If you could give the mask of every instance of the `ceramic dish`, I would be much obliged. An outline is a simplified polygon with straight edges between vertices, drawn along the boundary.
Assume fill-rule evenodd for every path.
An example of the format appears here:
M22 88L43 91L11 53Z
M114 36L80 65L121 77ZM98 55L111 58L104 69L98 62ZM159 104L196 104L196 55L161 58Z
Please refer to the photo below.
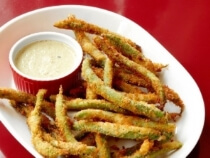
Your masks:
M53 32L37 32L24 37L17 41L10 50L9 59L10 64L13 74L13 78L16 86L19 90L30 93L36 95L36 94L40 88L48 89L48 94L57 94L59 88L61 84L64 91L68 92L68 90L77 84L78 79L80 72L80 68L83 56L82 48L76 40L70 36L61 33ZM18 57L23 54L23 52L27 50L27 57L29 52L31 57L24 60L18 60L23 64L22 68L29 68L24 73L18 69L15 62ZM57 49L55 43L46 45L42 44L50 41L58 42L63 46L58 48ZM62 52L69 52L69 56L63 54L60 50L64 47L69 49ZM61 64L66 69L61 69ZM39 56L33 57L38 54L41 58L37 58ZM50 55L45 53L50 51ZM36 49L39 48L41 48L41 51ZM37 48L34 48L34 43ZM21 55L20 50L23 50ZM56 54L59 53L59 58ZM31 45L33 43L33 50ZM24 63L30 63L27 65ZM62 74L58 74L62 72ZM39 74L39 76L36 75Z
M180 97L182 98L185 105L185 109L181 119L177 123L177 139L183 143L183 147L171 155L171 158L178 158L176 157L184 158L189 154L196 144L199 138L203 128L205 111L204 108L204 104L201 93L197 85L191 76L179 62L157 41L147 32L143 28L132 21L122 16L112 12L98 8L76 5L69 5L65 6L58 6L45 8L33 11L22 15L10 21L1 27L0 36L1 51L0 52L0 87L8 87L15 88L12 78L12 74L8 62L8 54L12 45L20 38L31 33L42 31L50 31L61 32L73 36L71 31L56 29L58 28L53 27L54 22L65 18L70 14L75 14L77 17L119 33L131 39L141 46L145 55L154 61L164 63L169 65L164 71L163 75L161 77L164 83L179 93ZM30 133L26 124L25 119L9 106L7 101L1 99L0 104L0 118L3 123L10 132L30 153L36 157L42 157L36 151L31 143L31 138Z

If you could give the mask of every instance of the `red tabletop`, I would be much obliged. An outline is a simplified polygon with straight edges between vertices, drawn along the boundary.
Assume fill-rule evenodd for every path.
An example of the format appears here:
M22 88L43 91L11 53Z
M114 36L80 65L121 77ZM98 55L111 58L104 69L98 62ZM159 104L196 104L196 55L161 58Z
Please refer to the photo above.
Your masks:
M134 21L144 28L160 42L169 52L173 54L187 70L190 73L197 83L202 93L204 100L206 113L204 129L199 141L196 146L187 158L201 158L208 157L210 146L210 108L208 107L210 104L210 77L209 60L208 56L210 43L210 0L192 0L188 1L178 0L164 0L160 1L156 0L107 0L103 1L97 0L37 0L33 1L23 0L1 0L0 5L0 26L15 17L19 15L35 9L50 6L66 4L78 4L99 7L118 13ZM0 157L12 158L15 157L25 157L29 158L32 157L13 137L0 122Z

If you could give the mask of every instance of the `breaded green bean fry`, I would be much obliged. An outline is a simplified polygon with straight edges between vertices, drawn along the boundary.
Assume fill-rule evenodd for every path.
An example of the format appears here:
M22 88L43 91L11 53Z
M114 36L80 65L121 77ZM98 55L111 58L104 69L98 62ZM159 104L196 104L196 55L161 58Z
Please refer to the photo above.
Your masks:
M97 99L97 95L90 87L89 83L87 83L86 94L86 99Z
M9 88L0 88L0 98L2 98L16 101L21 103L25 103L28 104L28 103L32 105L35 105L36 100L36 96L33 95L28 93L24 92ZM43 111L53 118L55 118L55 109L54 104L51 103L46 101L43 101Z
M184 109L184 105L183 102L179 96L175 91L171 89L167 86L165 84L164 89L166 96L167 99L173 102L173 103L181 108L181 110L180 115L183 111Z
M46 142L47 142L51 143L49 144L56 148L56 150L60 149L66 152L64 153L60 153L60 155L79 155L89 157L87 156L93 157L96 153L96 148L93 146L89 146L80 142L69 142L61 141L57 140L52 137L48 133L44 133L43 131L42 136Z
M164 140L165 138L166 137L162 136L160 132L156 130L149 128L140 127L128 125L123 125L115 123L103 122L88 121L84 120L78 120L80 121L75 121L73 125L73 129L81 131L91 132L100 133L105 135L114 137L119 138L127 139L140 140L144 139L159 140Z
M0 88L0 98L8 99L10 100L14 100L18 102L28 103L35 104L36 98L37 97L31 94L20 91L14 89L8 88Z
M150 158L155 158L164 154L168 153L168 152L177 150L182 147L182 143L181 143L178 141L168 141L170 142L163 143L159 148L159 150L153 151L153 150L149 152L146 156ZM134 158L141 158L141 157L137 156L135 157L131 157ZM143 156L142 158L145 158Z
M151 141L147 139L145 139L138 150L135 151L132 155L128 156L125 157L129 158L142 157L144 156L150 151L154 144L154 141Z
M116 68L115 67L114 72L115 76L120 79L131 84L138 86L147 87L145 88L151 87L151 83L149 82L148 82L140 76L135 74L131 72L126 71L122 71L122 69Z
M166 142L159 145L155 145L154 143L154 147L149 150L146 154L141 154L140 150L135 148L139 146L139 144L136 145L133 147L131 147L137 150L134 152L132 148L131 150L131 155L130 152L130 148L124 150L126 150L126 154L124 154L124 155L117 152L115 153L116 157L115 155L116 158L120 156L122 158L155 158L159 157L157 158L164 156L162 157L170 156L166 153L171 152L177 150L182 147L182 144L178 141L168 141L170 142ZM142 143L141 145L143 145Z
M123 95L133 100L138 101L143 101L149 103L154 103L152 104L158 103L158 99L159 99L157 95L153 93L139 93L141 94L137 93L126 93L122 92Z
M35 107L30 104L26 104L17 102L13 100L10 100L10 103L12 107L22 115L26 117L28 117L31 112L34 108Z
M161 131L169 132L173 134L174 134L176 127L174 123L161 123L153 121L136 116L125 115L102 110L96 109L87 109L85 110L81 110L74 114L74 118L77 120L97 120L110 122L114 123L125 124L142 127L151 128Z
M90 109L88 108L95 109L100 109L109 111L113 111L114 112L127 114L130 112L126 110L107 101L98 99L85 99L75 98L77 99L70 100L65 103L68 109L71 110L77 110Z
M114 86L115 87L120 90L127 93L136 93L140 94L143 93L139 86L133 85L126 82L120 79L115 79L113 84Z
M96 145L98 150L99 150L98 152L99 158L111 158L111 155L108 144L106 137L107 136L97 133L96 132L95 137Z
M142 65L149 69L151 71L155 73L156 72L161 71L161 69L166 66L161 65L163 64L158 64L154 63L150 60L144 56L142 52L131 45L124 39L120 37L110 33L106 33L102 35L105 39L109 40L110 44L114 46L117 50L127 57L132 59L133 61L137 62L137 63Z
M61 152L60 150L56 150L51 144L42 140L42 136L41 121L41 112L43 99L44 95L47 92L44 90L39 90L37 94L37 98L34 109L33 110L30 114L28 118L27 117L27 122L29 126L31 132L32 138L32 142L34 145L37 151L44 156L53 157L54 157L58 156Z
M63 29L67 29L74 30L78 31L87 32L91 34L101 35L105 33L109 33L124 39L126 41L131 45L136 48L136 49L141 50L140 46L139 46L135 43L129 39L126 38L114 32L112 32L109 30L98 26L87 22L83 20L77 18L73 15L71 15L66 19L62 20L55 23L54 26L55 27Z
M142 53L138 50L133 47L128 43L127 42L127 41L122 38L118 37L120 36L115 36L114 34L106 33L101 35L103 36L102 37L106 38L113 46L114 44L114 46L117 50L121 52L126 56L130 58L135 61L142 60L144 60L144 57Z
M59 94L57 94L55 106L56 119L55 117L56 125L57 125L59 129L61 134L62 134L63 138L65 141L76 142L76 140L71 132L71 126L69 122L70 122L70 118L68 117L67 116L67 109L65 105L65 103L63 99L63 94L62 87L60 87L59 92Z
M93 57L96 61L98 63L102 65L104 65L105 59L106 61L106 56L95 46L85 34L85 32L79 31L74 31L77 41L79 42L84 52L88 54Z
M41 122L41 117L42 113L41 115L42 106L44 98L44 96L46 92L46 90L42 89L40 89L37 94L37 97L34 109L33 110L30 114L27 121L29 126L30 126L31 131L32 135L32 137L37 134L39 134L41 130L40 128Z
M107 57L105 63L104 67L104 71L103 80L105 84L106 85L112 87L113 77L113 62L108 58Z

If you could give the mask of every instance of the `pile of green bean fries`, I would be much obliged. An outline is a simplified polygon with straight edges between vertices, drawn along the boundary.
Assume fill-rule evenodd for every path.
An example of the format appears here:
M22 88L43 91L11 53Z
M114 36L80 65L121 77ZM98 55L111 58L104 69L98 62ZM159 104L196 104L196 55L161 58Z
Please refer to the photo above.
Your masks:
M80 84L69 90L69 93L63 94L62 84L57 95L45 96L47 89L40 89L36 96L16 90L8 88L0 88L0 98L6 99L10 100L11 105L19 112L26 117L26 121L30 130L33 144L36 150L44 157L52 157L65 156L103 158L132 158L157 157L163 155L168 155L182 147L182 143L175 138L176 122L181 116L184 109L184 105L178 94L160 80L159 76L162 70L167 66L159 63L154 63L143 54L141 47L129 39L96 25L86 22L71 15L67 19L56 22L54 26L60 29L67 29L73 31L84 52L84 57L81 68L81 77ZM180 112L168 112L164 110L166 102L172 104L179 108ZM119 144L120 140L132 141L132 145L128 147L124 144Z

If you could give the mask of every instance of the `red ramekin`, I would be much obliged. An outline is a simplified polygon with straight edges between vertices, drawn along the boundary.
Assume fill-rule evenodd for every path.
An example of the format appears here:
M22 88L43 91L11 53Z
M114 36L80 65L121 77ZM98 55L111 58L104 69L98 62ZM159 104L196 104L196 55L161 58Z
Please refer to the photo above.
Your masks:
M69 36L61 33L53 32L37 32L39 33L34 33L26 36L17 41L10 50L9 57L9 61L11 69L12 69L13 77L17 89L25 92L30 93L35 95L38 91L40 89L47 89L47 94L56 94L59 92L59 88L62 84L63 90L64 92L75 86L78 82L80 78L80 69L83 56L82 48L76 40ZM24 47L29 44L37 41L41 41L42 40L53 40L62 42L70 46L76 53L75 64L73 68L69 69L67 73L62 76L56 78L44 79L35 78L27 75L23 73L15 66L14 61L16 56L20 50Z

